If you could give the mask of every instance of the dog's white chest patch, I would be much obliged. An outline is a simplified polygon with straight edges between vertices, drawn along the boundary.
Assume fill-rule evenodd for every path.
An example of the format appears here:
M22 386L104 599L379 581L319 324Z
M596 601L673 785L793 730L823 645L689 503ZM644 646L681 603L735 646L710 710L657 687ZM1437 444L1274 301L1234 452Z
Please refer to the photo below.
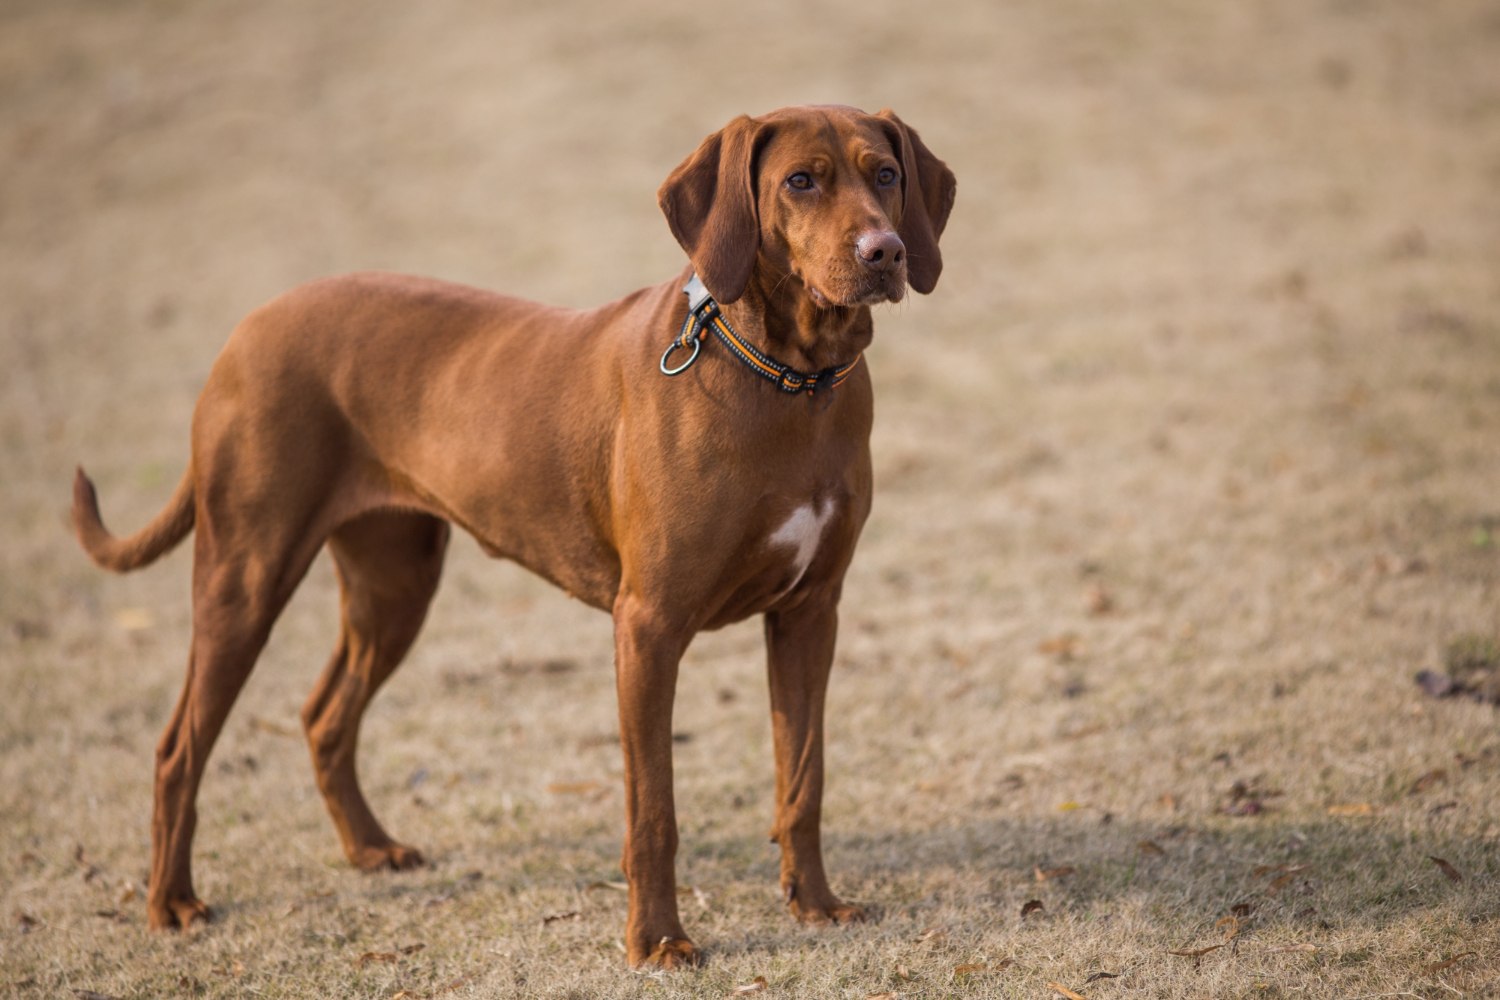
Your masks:
M798 506L782 525L775 530L768 539L772 547L792 550L793 578L792 587L796 586L812 561L826 526L831 520L835 511L835 501L830 497Z

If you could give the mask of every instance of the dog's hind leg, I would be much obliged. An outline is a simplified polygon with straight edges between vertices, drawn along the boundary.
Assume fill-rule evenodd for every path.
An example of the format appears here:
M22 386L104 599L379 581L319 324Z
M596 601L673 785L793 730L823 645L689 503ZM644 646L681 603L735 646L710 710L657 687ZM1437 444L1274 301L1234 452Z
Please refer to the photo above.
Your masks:
M205 519L200 511L193 576L193 631L185 686L156 749L155 799L152 827L152 862L148 898L148 923L154 929L179 928L210 917L208 908L197 896L192 886L191 851L196 822L196 797L211 750L234 703L266 642L273 622L300 581L320 545L308 539L283 539L281 544L229 546L223 541L235 534Z
M356 752L361 716L380 686L398 666L421 627L441 573L449 531L447 522L427 515L381 511L358 518L335 530L329 541L341 586L341 634L335 651L302 713L317 781L350 862L361 869L406 868L422 863L419 852L392 839L374 816L360 788L356 771Z

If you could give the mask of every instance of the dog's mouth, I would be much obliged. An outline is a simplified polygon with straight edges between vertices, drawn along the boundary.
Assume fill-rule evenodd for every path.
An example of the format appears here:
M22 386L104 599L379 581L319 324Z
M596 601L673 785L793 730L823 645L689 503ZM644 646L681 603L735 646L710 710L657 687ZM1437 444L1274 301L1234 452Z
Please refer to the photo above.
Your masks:
M904 275L889 274L863 282L841 295L831 294L804 277L803 282L813 303L820 308L848 308L877 305L886 302L897 303L904 298L906 287Z
M809 282L804 282L805 286L814 304L821 308L830 308L836 304L815 285Z

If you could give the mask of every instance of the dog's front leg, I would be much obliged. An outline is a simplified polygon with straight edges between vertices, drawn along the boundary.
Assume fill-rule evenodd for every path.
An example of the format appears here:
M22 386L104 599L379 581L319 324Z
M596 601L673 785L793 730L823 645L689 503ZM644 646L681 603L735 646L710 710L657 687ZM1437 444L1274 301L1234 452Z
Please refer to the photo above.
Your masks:
M837 627L836 597L816 592L790 610L767 613L765 617L776 771L776 816L771 836L781 847L781 889L791 911L801 921L812 923L843 923L865 919L863 909L841 902L829 888L821 854L820 828L823 781L823 720L826 688L833 657Z
M683 930L678 913L674 865L678 836L673 794L672 739L672 710L679 662L690 637L663 625L665 619L641 601L622 595L614 609L617 685L624 766L626 825L622 863L629 885L629 911L625 940L630 965L668 968L699 963L699 953Z

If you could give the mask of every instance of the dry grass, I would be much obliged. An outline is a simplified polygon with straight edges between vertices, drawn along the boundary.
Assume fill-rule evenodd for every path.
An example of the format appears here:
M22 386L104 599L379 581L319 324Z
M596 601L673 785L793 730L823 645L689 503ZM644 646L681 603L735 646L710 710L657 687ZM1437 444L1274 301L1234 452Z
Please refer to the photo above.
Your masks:
M122 996L723 996L763 975L767 996L1050 997L1053 982L1088 997L1500 996L1500 728L1491 706L1423 698L1411 681L1458 636L1500 636L1500 73L1500 18L1488 2L962 3L886 16L854 3L685 6L647 16L607 4L11 2L0 13L0 476L0 994ZM821 99L897 108L957 170L961 189L939 293L882 315L871 367L877 382L877 506L848 588L834 689L825 840L837 888L879 911L876 923L827 933L794 926L777 905L762 653L754 624L702 638L684 669L677 725L685 916L710 966L657 979L623 970L617 861L621 807L607 620L459 544L425 639L367 719L362 764L374 803L434 864L411 874L361 878L345 866L312 784L295 714L333 640L333 581L321 564L285 618L221 741L203 794L197 884L224 919L186 937L148 935L142 908L152 743L181 682L186 616L186 554L125 580L90 569L64 529L72 463L96 473L112 524L138 526L162 503L182 463L191 402L223 337L243 312L297 280L370 265L423 272L582 305L669 274L680 258L652 204L656 184L704 133L737 112ZM688 55L720 32L734 44Z

